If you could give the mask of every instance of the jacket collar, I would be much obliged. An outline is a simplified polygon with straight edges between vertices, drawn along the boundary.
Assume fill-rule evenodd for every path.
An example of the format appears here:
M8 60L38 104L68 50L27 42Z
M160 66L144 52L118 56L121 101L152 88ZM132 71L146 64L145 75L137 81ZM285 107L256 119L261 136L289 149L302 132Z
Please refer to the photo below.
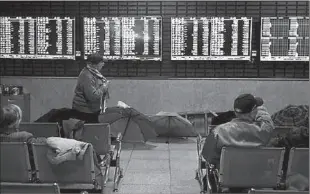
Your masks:
M101 79L104 79L104 76L96 69L88 65L87 64L86 69L87 69L94 75Z
M254 123L253 119L252 119L249 117L244 117L240 118L236 118L232 119L232 121L243 122L250 123Z

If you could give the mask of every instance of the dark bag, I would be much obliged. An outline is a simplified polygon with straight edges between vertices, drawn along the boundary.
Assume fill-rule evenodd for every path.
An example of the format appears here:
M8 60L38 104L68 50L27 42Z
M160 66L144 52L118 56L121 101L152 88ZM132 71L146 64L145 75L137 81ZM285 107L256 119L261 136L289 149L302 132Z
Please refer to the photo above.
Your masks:
M227 112L223 112L215 113L219 116L214 116L211 121L211 125L218 125L223 124L229 122L233 119L236 118L234 111L225 111Z
M56 122L61 123L63 119L64 120L67 120L71 118L73 114L72 113L72 109L68 108L63 108L59 109L53 109L48 112L39 118L35 121L33 122Z

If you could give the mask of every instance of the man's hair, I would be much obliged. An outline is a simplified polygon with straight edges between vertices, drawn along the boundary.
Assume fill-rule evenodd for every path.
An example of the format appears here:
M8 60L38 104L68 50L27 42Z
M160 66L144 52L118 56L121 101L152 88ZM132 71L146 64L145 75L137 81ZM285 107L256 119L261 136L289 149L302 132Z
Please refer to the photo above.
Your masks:
M104 60L102 56L103 55L101 55L97 53L92 53L94 54L90 54L87 58L87 62L92 65L95 65L101 62L104 62Z
M10 104L5 106L2 108L3 115L3 119L0 127L3 129L5 129L18 127L22 119L22 111L19 106L18 106L14 104ZM4 132L3 130L1 131Z

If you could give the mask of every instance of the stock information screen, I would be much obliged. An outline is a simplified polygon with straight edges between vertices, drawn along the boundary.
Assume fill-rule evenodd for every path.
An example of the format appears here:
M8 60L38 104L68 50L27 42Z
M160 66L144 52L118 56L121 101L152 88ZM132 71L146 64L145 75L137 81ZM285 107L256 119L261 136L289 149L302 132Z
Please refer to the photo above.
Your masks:
M263 61L309 61L309 17L262 17L261 20L261 37L260 60Z
M24 17L26 18L18 17L13 18L11 17L0 17L0 58L32 59L75 59L75 19L69 18L63 18L57 17L53 18L43 17Z
M121 59L121 18L115 17L108 17L99 19L93 18L84 18L84 51L85 57L92 53L99 53L107 59Z
M162 36L162 21L161 17L149 16L143 17L104 17L99 19L97 18L84 18L84 55L85 59L89 54L96 52L100 53L106 59L141 60L161 60Z
M252 27L252 19L244 17L239 18L233 17L228 18L222 17L179 17L171 19L171 60L251 60L251 49Z

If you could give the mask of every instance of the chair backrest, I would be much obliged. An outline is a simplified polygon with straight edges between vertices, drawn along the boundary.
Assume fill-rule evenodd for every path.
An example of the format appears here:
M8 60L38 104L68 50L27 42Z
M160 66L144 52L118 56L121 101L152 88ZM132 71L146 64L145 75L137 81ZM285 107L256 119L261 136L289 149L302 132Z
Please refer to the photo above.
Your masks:
M2 194L13 193L35 193L56 194L60 194L60 190L58 184L54 183L55 184L44 184L26 183L1 183L1 192Z
M307 182L309 181L309 148L292 148L290 151L289 158L287 174L287 180L290 180L290 176L298 174L301 175L305 178L308 179Z
M33 134L36 137L58 137L59 135L59 127L57 123L35 123L31 122L33 123L21 123L19 127L19 130L22 131L26 131Z
M31 168L29 155L28 148L27 144L22 142L3 142L0 144L1 162L1 168L0 172L1 176L1 182L15 182L24 183L31 182L32 178L32 172Z
M93 156L93 149L91 145L87 148L83 160L67 161L60 164L56 165L51 164L47 158L48 146L44 144L33 143L32 146L35 164L36 173L36 177L40 182L45 183L53 183L57 182L59 184L71 184L75 183L86 184L93 184L95 177L95 170Z
M203 136L204 136L208 135L207 126L207 117L206 113L200 113L196 112L198 113L188 113L186 116L186 117L192 124L196 132Z
M245 148L223 147L221 154L219 174L219 183L224 187L254 188L276 188L280 182L282 166L285 150L285 148Z
M216 154L217 143L218 141L218 136L211 132L205 139L205 141L202 149L201 154L207 162L212 163L214 158Z
M247 193L252 194L256 193L263 194L309 194L309 192L308 191L304 191L288 190L264 190L266 189L258 190L252 189Z
M82 141L92 144L97 154L104 155L109 152L111 143L110 126L109 124L105 123L100 123L98 124L84 124L84 128L82 136Z

